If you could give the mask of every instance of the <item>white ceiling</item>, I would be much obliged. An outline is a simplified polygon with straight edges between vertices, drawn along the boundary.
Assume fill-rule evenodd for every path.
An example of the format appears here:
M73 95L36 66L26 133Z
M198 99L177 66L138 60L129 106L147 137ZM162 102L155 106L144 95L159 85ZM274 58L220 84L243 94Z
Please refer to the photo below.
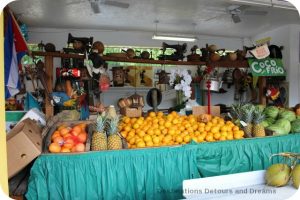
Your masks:
M233 23L230 14L226 14L226 8L233 4L226 0L116 0L122 2L126 2L130 4L129 8L125 9L101 4L101 13L97 14L93 13L88 0L19 0L9 4L10 8L15 12L19 20L31 27L66 28L69 29L104 29L142 31L155 31L155 20L159 20L158 27L158 32L163 32L177 34L201 34L240 37L249 37L268 30L287 24L300 24L299 16L296 11L274 8L252 6L246 10L264 10L269 12L266 16L257 16L241 15L242 22L237 24ZM215 19L207 20L215 17Z

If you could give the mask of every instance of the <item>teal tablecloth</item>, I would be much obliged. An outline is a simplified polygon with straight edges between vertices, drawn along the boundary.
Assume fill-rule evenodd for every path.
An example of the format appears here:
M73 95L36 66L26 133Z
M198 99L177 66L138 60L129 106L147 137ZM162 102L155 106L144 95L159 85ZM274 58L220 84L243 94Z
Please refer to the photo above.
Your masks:
M182 198L182 181L188 179L257 170L266 169L270 164L282 161L282 158L276 157L269 162L270 155L281 152L296 152L300 153L300 134L291 135L276 137L260 138L210 143L203 143L195 145L187 145L180 147L157 148L153 149L112 151L102 152L93 152L75 155L56 155L54 154L42 155L36 160L31 170L28 189L26 196L29 200L44 199L63 200L103 199L107 200L148 199L177 199Z

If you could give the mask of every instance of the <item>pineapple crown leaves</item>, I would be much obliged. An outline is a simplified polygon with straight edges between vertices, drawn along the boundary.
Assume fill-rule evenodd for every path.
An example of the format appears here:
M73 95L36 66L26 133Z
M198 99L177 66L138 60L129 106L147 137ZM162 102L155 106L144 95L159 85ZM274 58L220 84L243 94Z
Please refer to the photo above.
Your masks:
M97 116L96 123L96 128L98 132L103 132L105 127L105 125L108 119L108 115L106 113L102 113L102 114Z
M260 124L265 118L265 114L258 108L256 108L253 113L253 123L258 124Z
M240 119L241 117L241 112L242 104L233 104L231 107L230 113L233 118L236 119Z
M253 119L253 115L255 108L252 104L244 104L241 109L241 116L240 120L245 122L246 123L251 123Z
M120 115L117 115L117 116L111 119L110 119L108 123L109 123L109 127L108 132L109 135L118 134L118 126L120 119Z

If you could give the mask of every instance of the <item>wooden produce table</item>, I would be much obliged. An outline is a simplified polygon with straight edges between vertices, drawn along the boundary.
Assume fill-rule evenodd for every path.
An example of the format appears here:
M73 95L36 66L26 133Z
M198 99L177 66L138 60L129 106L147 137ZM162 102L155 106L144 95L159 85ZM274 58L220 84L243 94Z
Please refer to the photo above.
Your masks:
M62 199L66 200L81 199L106 199L120 199L124 200L139 199L178 199L183 198L182 193L182 184L183 180L251 171L258 170L265 170L270 164L281 162L283 158L275 157L269 162L269 157L273 154L281 152L293 152L300 153L300 134L291 134L284 136L270 137L206 143L186 145L179 147L171 147L114 151L92 152L74 155L67 155L49 154L41 155L35 162L31 170L28 189L26 197L33 200L52 199L58 200Z

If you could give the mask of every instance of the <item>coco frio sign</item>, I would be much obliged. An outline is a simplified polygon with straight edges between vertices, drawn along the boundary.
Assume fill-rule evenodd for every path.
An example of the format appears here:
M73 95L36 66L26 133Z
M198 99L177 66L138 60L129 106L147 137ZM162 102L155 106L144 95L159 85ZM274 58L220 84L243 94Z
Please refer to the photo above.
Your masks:
M258 60L258 59L249 58L248 60L249 66L251 69L252 75L255 76L285 76L286 74L286 72L283 66L282 60L280 59L274 59L270 58L262 59Z

